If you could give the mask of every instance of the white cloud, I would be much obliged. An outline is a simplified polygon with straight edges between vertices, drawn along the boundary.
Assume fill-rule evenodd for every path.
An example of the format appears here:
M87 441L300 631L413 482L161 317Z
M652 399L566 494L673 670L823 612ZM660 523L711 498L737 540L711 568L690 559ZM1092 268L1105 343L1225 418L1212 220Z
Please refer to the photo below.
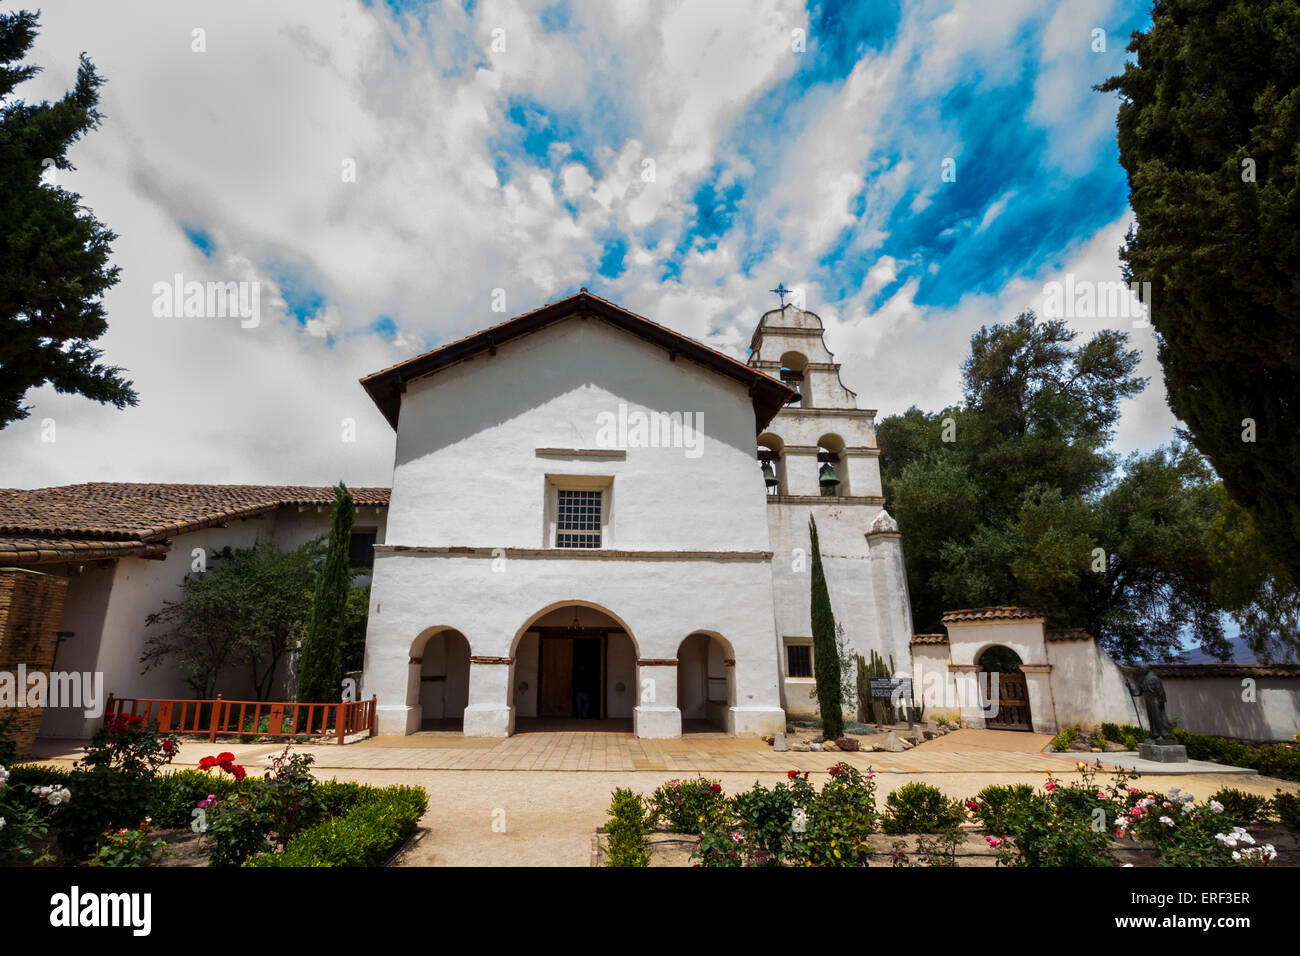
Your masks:
M394 436L355 380L429 346L501 321L490 309L494 288L507 290L509 314L526 311L579 284L741 358L777 281L803 286L864 405L899 411L912 402L936 408L958 397L957 370L975 326L1011 317L1030 296L1027 280L941 311L916 305L918 259L881 255L892 209L917 189L917 170L934 170L910 204L918 213L937 195L940 159L963 148L936 102L975 69L998 83L1019 37L1043 16L1026 0L987 15L973 2L909 6L893 45L865 53L845 81L809 88L751 157L730 142L746 112L819 52L815 35L805 55L790 51L791 30L810 25L806 7L790 0L654 6L581 0L563 29L543 31L535 6L506 0L485 0L470 13L446 4L394 18L385 6L321 2L108 5L89 1L46 6L33 58L46 72L19 89L23 96L56 98L72 84L78 52L88 50L105 77L102 126L72 149L78 171L60 176L119 236L112 253L123 279L106 297L110 331L96 344L138 384L141 405L121 412L42 387L28 395L34 417L0 432L0 486L99 480L388 483ZM263 291L260 327L242 330L236 320L154 319L151 286L178 273L200 281L258 281ZM556 141L543 159L502 152L511 107L533 103L553 117L577 117L600 135ZM741 180L748 186L732 229L675 257L695 218L694 191L717 168L720 191ZM840 301L819 260L850 227L843 258L874 263L858 290ZM1154 387L1125 414L1121 440L1142 443L1162 433ZM1054 122L1074 94L1055 73L1036 85L1035 116ZM592 274L611 235L626 243L625 274L613 281ZM290 277L324 298L304 325L289 313ZM1057 15L1047 28L1044 61L1066 56L1072 22ZM203 228L216 243L210 259L189 243L181 226ZM1109 232L1086 252L1101 262L1119 243ZM901 279L902 283L871 316L865 304ZM40 421L56 419L58 441L40 442ZM191 52L191 30L206 30L207 53ZM343 419L357 420L357 443L341 442ZM983 227L1005 208L1007 192L984 211ZM505 30L506 51L489 50L495 29ZM369 331L382 315L396 330ZM681 274L663 280L670 258Z

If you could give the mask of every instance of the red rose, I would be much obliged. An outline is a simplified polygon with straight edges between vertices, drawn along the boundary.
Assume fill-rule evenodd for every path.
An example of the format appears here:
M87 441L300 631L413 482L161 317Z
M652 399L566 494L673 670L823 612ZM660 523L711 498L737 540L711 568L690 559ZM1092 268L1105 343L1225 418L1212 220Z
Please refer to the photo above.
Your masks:
M720 785L715 783L710 786L710 791L715 794L720 793L722 789Z
M137 727L145 725L145 719L138 715L131 715L128 722L130 727Z
M241 781L245 778L246 774L245 768L239 765L233 765L224 769L229 770L237 781Z
M230 763L235 760L235 756L229 752L222 752L216 756L216 761L221 764Z
M210 769L218 764L216 757L208 756L201 759L198 765L199 770L206 770Z
M800 771L796 770L789 770L788 773L788 778L794 779L799 775Z
M165 754L171 756L174 751L174 741L170 738L164 738L161 743L162 748Z
M836 776L843 768L839 765L830 767L828 772L832 776Z

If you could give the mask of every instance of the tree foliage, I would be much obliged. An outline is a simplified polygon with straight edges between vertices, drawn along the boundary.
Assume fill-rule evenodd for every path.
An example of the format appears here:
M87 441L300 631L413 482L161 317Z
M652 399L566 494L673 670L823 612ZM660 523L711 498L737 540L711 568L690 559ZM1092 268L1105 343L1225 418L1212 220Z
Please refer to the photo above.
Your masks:
M843 735L843 713L840 658L836 640L837 630L822 563L815 519L809 518L811 545L811 625L813 640L813 653L817 701L823 725L823 735L830 740Z
M81 196L42 180L49 170L72 171L66 152L81 136L99 125L98 98L102 80L87 57L82 55L74 88L56 103L29 104L12 96L18 85L38 73L39 67L21 64L36 36L38 14L21 11L0 14L0 203L0 363L0 428L31 413L21 402L27 390L48 383L60 392L73 393L120 408L138 403L130 382L122 379L121 369L99 363L102 352L90 345L108 329L101 296L118 281L118 268L107 265L111 243L117 237L81 205Z
M291 551L280 551L266 541L243 549L225 549L213 556L206 571L189 573L182 584L182 597L147 617L147 625L167 625L169 631L148 641L142 660L147 671L168 662L177 663L197 697L208 699L217 694L219 677L230 668L246 668L258 700L267 700L275 686L277 668L299 645L310 612L317 565L323 553L323 540L317 539Z
M1119 461L1109 447L1121 400L1137 393L1145 382L1134 375L1139 357L1122 333L1107 330L1080 344L1061 320L1041 322L1028 312L1008 324L979 330L964 366L965 402L933 414L914 409L881 421L878 432L885 495L903 533L914 624L918 631L938 631L944 609L1012 603L1042 609L1053 627L1085 626L1120 660L1168 656L1179 651L1187 633L1208 653L1225 658L1224 611L1232 613L1256 653L1284 655L1295 642L1297 605L1285 578L1263 561L1250 516L1234 509L1206 460L1184 442Z
M330 533L324 563L317 582L310 619L303 644L297 696L298 701L325 703L338 700L341 690L343 644L348 623L348 598L352 576L349 558L349 547L354 515L354 502L350 493L342 483L336 486Z
M1157 334L1169 405L1221 477L1228 495L1253 517L1260 545L1293 582L1300 582L1300 264L1300 5L1293 0L1156 0L1149 31L1134 33L1129 48L1137 60L1097 88L1121 94L1117 120L1120 161L1127 173L1136 223L1122 252L1126 280L1153 283L1152 324Z

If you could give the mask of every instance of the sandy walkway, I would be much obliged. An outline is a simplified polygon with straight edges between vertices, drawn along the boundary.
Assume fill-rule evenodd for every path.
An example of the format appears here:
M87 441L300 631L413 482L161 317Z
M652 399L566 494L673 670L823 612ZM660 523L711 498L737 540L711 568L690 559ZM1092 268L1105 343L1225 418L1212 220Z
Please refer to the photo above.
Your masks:
M423 820L418 842L406 851L399 863L408 866L584 866L589 864L592 832L603 824L613 788L625 785L645 794L675 775L658 772L583 773L536 771L526 773L503 771L322 770L321 776L384 785L398 783L422 785L430 795L430 810ZM986 773L879 774L878 801L895 788L917 780L935 785L949 796L965 799L990 783L1042 783L1044 774ZM1174 783L1204 800L1224 785L1271 796L1276 787L1300 792L1300 785L1253 775L1206 774L1149 778L1151 785L1163 790ZM767 787L784 778L784 774L723 773L714 775L729 794L750 788L757 779ZM1056 774L1062 780L1074 774Z

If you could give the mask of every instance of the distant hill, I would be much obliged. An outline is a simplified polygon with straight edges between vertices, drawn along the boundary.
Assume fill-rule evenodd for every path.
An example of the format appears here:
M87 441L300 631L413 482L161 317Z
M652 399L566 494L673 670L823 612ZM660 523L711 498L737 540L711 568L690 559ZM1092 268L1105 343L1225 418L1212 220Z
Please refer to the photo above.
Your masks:
M1248 665L1255 665L1261 663L1247 645L1243 637L1230 638L1228 642L1232 648L1232 656L1225 663ZM1176 663L1199 664L1207 664L1220 663L1218 659L1196 648L1184 651L1177 659ZM1295 659L1278 659L1271 662L1275 664L1296 663Z

